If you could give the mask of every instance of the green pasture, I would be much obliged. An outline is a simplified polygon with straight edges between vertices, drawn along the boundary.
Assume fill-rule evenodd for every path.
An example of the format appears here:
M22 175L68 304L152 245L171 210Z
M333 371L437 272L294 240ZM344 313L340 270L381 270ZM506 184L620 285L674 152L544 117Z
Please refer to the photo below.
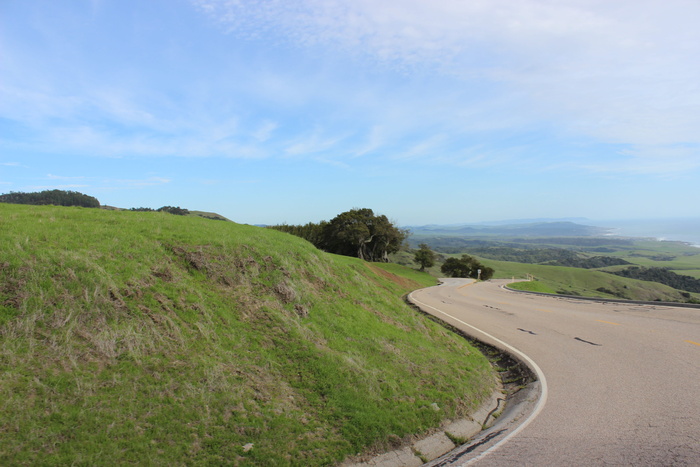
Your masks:
M608 298L623 298L637 300L654 300L686 302L692 300L698 300L699 294L675 289L656 282L629 279L609 274L604 271L618 271L634 265L649 268L664 268L678 274L700 279L700 249L682 242L662 241L641 238L589 237L512 239L496 237L472 247L473 253L467 245L462 251L454 251L449 254L437 254L440 258L428 272L437 277L441 277L440 267L445 258L469 254L496 271L495 278L524 278L531 274L539 280L529 284L518 284L517 288L555 293ZM604 267L597 269L589 269L548 265L543 263L556 260L556 250L571 250L582 260L599 256L607 256L623 259L631 264ZM510 259L506 261L491 259L479 255L479 251L486 253L490 248L494 256L519 257L526 261L539 257L548 259L539 264L532 264ZM408 267L417 268L411 251L403 251L393 255L392 260ZM435 249L446 248L448 252L456 248L455 237L433 238ZM565 260L571 253L562 256Z
M667 286L653 282L630 279L610 274L602 271L567 267L529 264L481 259L484 264L497 270L494 278L506 278L525 279L530 275L534 277L537 283L528 285L524 283L514 284L514 288L552 293L607 298L620 298L633 300L652 301L657 300L687 302L689 297L682 296L682 292ZM697 298L699 294L690 294Z
M667 268L675 271L681 274L686 270L700 270L700 249L681 242L646 240L634 240L632 244L629 248L621 249L609 253L605 253L606 255L618 257L635 264L646 267L652 267Z
M371 265L356 259L325 254L299 238L276 231L233 223L161 213L0 204L0 464L5 465L329 465L368 449L389 447L402 438L423 432L475 409L494 389L494 372L485 357L463 340L408 307L400 297L412 289L434 284L434 277L398 265Z

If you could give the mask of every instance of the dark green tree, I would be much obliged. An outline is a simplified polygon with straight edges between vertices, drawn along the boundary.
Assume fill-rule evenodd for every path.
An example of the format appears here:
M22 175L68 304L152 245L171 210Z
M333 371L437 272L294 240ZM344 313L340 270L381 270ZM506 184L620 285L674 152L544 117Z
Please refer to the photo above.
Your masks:
M450 277L478 278L480 277L483 281L492 278L495 271L491 268L484 265L474 258L468 255L462 255L460 259L454 258L448 258L441 267L441 271Z
M432 267L435 263L435 253L431 250L427 244L423 243L419 245L419 249L415 251L414 256L414 261L420 265L420 271L424 271L427 267L428 268Z
M461 260L457 258L448 258L441 267L441 272L449 277L469 277L471 270L468 264Z
M623 277L655 282L667 285L679 290L684 290L689 292L700 293L700 280L690 276L678 274L667 268L663 268L653 267L649 268L636 266L632 266L622 270L616 271L605 271Z
M354 256L367 261L384 262L388 261L388 255L398 251L407 237L407 231L397 228L385 215L375 215L371 209L365 208L360 209L356 208L338 215L324 226L322 234L322 248L333 253L349 256Z
M292 234L308 241L318 248L322 248L323 240L323 232L324 226L329 222L325 221L321 221L320 223L308 223L304 225L291 225L285 224L266 226L269 228Z
M364 208L360 210L356 208L338 215L330 221L323 221L317 224L313 223L298 226L282 224L268 227L298 236L309 241L318 248L332 253L357 257L367 261L382 262L388 261L388 255L399 250L408 236L408 231L397 228L385 215L375 215L371 209Z

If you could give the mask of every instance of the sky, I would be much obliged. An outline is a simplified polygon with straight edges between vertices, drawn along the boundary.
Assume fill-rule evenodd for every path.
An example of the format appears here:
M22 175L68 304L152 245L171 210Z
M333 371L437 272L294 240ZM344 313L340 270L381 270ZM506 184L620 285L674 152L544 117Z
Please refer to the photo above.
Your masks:
M64 189L95 196L102 204L125 208L175 206L218 213L243 224L301 224L326 220L352 208L370 208L401 225L472 223L505 219L583 217L593 219L700 217L700 2L694 0L303 0L0 0L0 193Z

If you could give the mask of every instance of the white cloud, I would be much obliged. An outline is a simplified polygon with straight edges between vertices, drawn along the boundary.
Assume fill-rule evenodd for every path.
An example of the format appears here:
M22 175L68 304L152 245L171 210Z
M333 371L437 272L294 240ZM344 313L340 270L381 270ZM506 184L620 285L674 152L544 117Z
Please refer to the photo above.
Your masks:
M210 124L205 121L194 121L178 132L161 132L144 128L137 128L126 133L117 129L106 127L96 122L66 122L38 131L32 144L45 148L45 152L58 151L78 155L115 158L144 156L157 157L173 156L178 157L217 157L255 159L269 157L267 150L235 132L229 124Z
M199 0L195 3L234 34L251 39L266 37L298 47L325 47L401 69L414 70L434 69L438 73L463 80L466 87L477 81L498 87L494 94L521 100L515 105L487 99L478 108L488 116L488 105L503 106L494 116L494 122L510 113L519 115L515 120L549 121L563 131L592 138L602 143L629 144L652 166L663 163L678 170L691 165L687 160L700 155L691 149L691 156L673 149L678 143L700 144L700 53L699 2L692 0L632 0L612 2L593 0L552 1L548 0L381 0L313 0L290 2L283 0ZM371 140L364 153L378 147ZM455 112L459 102L449 112Z
M311 155L316 156L320 153L332 150L349 137L345 134L338 134L328 135L324 129L319 127L309 133L301 135L297 137L285 144L284 152L288 156L302 156Z
M42 35L17 36L3 46L0 116L13 126L0 143L17 154L37 153L130 158L143 157L305 158L350 169L376 158L379 165L397 161L476 168L499 164L583 168L597 171L694 170L700 157L700 33L695 23L700 11L698 0L463 0L192 0L193 4L231 34L210 35L199 30L201 17L192 22L191 11L174 10L158 29L138 31L129 43L83 29L67 35L65 30L83 23L85 8L58 6L73 22L61 23L44 14ZM124 16L108 17L109 2L93 1L90 18L109 22L120 31L132 31L138 9L120 8ZM573 147L578 142L599 148L608 144L607 160ZM91 54L104 45L117 54L113 60ZM93 38L98 46L73 37Z
M258 129L253 132L253 138L260 142L265 142L269 140L272 136L274 131L280 126L276 123L271 121L265 121Z

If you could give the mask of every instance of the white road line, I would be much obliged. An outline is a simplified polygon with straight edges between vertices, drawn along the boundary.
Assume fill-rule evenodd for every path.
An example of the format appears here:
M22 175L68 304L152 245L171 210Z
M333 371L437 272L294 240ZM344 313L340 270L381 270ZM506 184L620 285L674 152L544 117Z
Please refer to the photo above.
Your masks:
M544 374L540 367L528 356L519 350L490 334L455 317L443 311L419 301L415 299L412 292L408 297L411 301L417 305L431 309L442 315L446 316L459 323L478 332L501 345L504 349L519 357L526 362L536 374L541 386L541 394L534 410L526 420L507 436L491 447L476 457L463 464L461 467L472 464L482 459L489 454L495 451L529 425L539 414L543 409L548 396L548 385Z

